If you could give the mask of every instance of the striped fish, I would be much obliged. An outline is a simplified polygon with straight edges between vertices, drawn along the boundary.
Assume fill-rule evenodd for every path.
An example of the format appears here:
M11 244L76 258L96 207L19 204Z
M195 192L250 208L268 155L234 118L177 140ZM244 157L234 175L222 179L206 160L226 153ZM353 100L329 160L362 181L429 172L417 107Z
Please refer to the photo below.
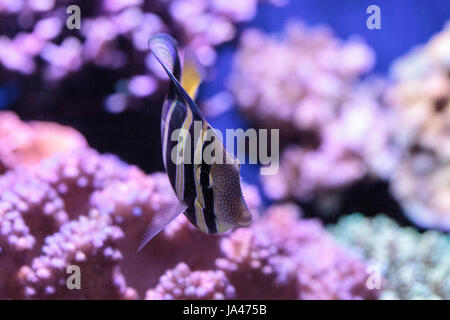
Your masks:
M243 196L240 183L240 165L231 154L227 152L211 125L206 121L194 100L203 76L202 70L194 55L188 50L185 55L183 71L178 54L176 41L170 36L163 34L159 34L149 39L149 47L157 60L170 78L170 85L168 95L164 103L161 120L161 135L164 164L177 200L163 206L149 228L139 249L140 250L169 223L183 212L190 222L199 229L208 234L219 234L235 227L244 227L249 225L251 221L251 215ZM220 152L211 152L212 161L204 161L204 155L209 150L219 150Z

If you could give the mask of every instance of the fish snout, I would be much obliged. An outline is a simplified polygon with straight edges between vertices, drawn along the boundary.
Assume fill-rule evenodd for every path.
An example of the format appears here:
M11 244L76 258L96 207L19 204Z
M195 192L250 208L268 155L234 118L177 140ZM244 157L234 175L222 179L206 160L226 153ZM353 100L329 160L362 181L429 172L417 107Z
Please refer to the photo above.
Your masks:
M238 226L242 227L246 227L250 225L252 221L252 216L250 212L248 211L244 211L244 212L237 220L237 222Z

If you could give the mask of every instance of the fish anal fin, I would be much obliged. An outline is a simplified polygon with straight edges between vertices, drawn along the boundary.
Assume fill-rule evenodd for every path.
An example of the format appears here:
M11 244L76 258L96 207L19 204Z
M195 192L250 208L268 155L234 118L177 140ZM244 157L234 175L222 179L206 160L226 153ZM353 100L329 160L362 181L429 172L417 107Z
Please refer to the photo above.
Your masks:
M151 222L145 233L144 237L139 246L138 251L141 251L146 244L150 241L167 225L187 209L187 205L177 200L175 200L163 204L158 212L155 213L154 217Z

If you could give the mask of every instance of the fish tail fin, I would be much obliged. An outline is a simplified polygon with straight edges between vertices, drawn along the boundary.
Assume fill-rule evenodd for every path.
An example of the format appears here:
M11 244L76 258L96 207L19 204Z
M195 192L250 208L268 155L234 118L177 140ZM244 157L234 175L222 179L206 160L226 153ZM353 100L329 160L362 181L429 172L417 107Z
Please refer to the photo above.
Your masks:
M168 224L187 209L187 205L183 203L178 200L174 200L166 203L162 205L161 209L155 213L154 217L150 225L147 229L137 251L141 251L147 243L151 240Z
M186 91L193 100L196 98L198 89L201 83L204 78L205 73L203 68L199 62L193 51L188 48L185 52L183 67L182 78L181 84Z

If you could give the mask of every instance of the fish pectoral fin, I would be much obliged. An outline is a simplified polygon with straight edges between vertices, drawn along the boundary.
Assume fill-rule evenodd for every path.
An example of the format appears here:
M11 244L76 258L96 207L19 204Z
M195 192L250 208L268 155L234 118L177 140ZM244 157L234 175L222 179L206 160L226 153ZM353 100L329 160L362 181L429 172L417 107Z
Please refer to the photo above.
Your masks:
M204 70L198 60L194 53L191 49L187 48L185 52L181 84L182 86L194 101L197 95L198 89L204 77Z
M187 209L187 205L177 200L173 200L162 205L161 209L155 213L154 217L150 225L147 229L138 249L138 252L142 250L145 245L151 240L167 225Z

